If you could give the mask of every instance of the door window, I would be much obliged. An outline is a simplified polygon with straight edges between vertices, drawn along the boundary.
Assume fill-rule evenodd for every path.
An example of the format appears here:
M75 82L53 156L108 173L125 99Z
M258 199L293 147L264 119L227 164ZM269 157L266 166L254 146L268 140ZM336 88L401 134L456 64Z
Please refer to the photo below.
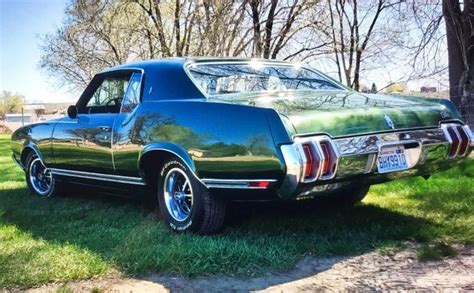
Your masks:
M129 77L106 77L98 87L88 102L86 106L87 112L91 114L96 113L118 113L124 96L129 83Z

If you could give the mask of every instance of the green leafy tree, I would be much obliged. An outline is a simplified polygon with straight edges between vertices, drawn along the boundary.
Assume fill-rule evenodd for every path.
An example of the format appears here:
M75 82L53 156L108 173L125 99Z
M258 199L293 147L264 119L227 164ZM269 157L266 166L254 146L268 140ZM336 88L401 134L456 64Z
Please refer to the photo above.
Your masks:
M19 94L14 94L8 91L3 91L0 95L0 117L4 118L5 114L12 113L20 113L24 103L24 96L23 96Z

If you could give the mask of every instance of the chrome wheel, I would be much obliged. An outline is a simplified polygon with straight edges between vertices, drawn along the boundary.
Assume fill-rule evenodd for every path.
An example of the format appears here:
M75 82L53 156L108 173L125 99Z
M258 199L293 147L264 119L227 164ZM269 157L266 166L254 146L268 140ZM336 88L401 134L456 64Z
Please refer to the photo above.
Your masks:
M54 185L54 180L51 172L48 168L47 169L39 158L35 158L30 164L29 169L29 178L31 185L34 189L39 195L48 195L51 191Z
M191 213L193 206L193 192L191 184L189 179L185 172L179 168L172 168L166 175L164 182L164 197L167 210L170 215L177 221L182 222L188 219Z

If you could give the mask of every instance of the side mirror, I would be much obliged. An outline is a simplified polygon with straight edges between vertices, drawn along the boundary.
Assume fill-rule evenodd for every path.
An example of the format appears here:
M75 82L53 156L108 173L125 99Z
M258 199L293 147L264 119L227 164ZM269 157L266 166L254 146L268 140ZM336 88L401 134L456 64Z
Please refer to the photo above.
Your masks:
M67 112L68 117L72 119L76 118L78 114L78 110L76 106L74 105L72 105L68 107Z

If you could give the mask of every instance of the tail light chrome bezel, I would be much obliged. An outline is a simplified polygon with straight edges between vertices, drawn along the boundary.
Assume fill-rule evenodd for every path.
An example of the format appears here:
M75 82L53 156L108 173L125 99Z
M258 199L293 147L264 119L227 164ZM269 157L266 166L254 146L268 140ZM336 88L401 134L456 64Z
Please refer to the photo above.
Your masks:
M328 180L333 179L336 175L340 155L336 146L331 139L327 139L325 140L320 141L319 145L321 146L325 145L329 148L328 151L333 154L331 154L327 160L329 159L329 173L327 173L323 172L325 168L321 168L321 172L320 179L323 180ZM324 151L323 150L323 155L325 155Z
M473 146L474 140L472 133L469 126L455 123L450 123L448 124L442 124L441 127L446 139L449 143L449 147L447 155L447 159L454 159L458 157L462 157L466 156L469 152L471 146Z
M332 139L327 136L315 136L313 137L299 137L295 138L295 144L301 158L301 164L302 168L301 173L302 175L300 181L305 183L309 183L314 182L318 180L328 180L332 179L336 176L338 163L339 163L339 153L337 148ZM304 150L304 146L308 146L311 151L311 155L317 158L317 169L311 173L311 176L307 177L304 175L306 174L307 160ZM329 163L329 174L325 173L323 175L323 166L327 160L331 160ZM326 156L321 145L324 144L328 147L331 154L329 157Z
M463 128L466 133L468 136L470 141L469 145L471 146L469 147L474 147L474 135L472 131L468 125L464 125Z
M320 148L314 141L310 140L305 140L296 143L299 152L302 159L302 174L301 181L307 183L316 181L319 177L321 170L324 158L322 152ZM308 159L304 150L305 145L309 148L312 156L316 158L317 163L315 166L311 165L312 170L310 176L306 176Z

